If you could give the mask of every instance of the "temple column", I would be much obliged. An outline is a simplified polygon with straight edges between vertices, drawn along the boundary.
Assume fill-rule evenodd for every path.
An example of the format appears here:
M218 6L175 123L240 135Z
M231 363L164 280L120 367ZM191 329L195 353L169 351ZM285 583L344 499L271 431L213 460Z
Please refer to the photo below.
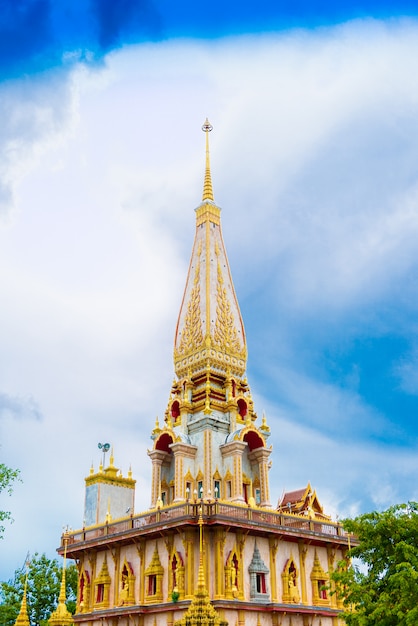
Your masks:
M172 450L174 457L175 476L174 479L174 502L185 501L185 489L184 476L188 472L184 470L184 462L186 458L192 459L194 460L196 455L197 447L181 442L175 442L170 445L170 449Z
M335 582L331 580L331 576L334 570L334 564L336 553L336 549L332 546L327 546L327 551L328 571L331 589L330 594L331 607L337 608L338 604L338 600L337 595L335 592Z
M233 465L232 475L233 474L231 499L233 501L243 502L244 500L242 478L242 458L244 451L247 447L247 443L240 441L234 441L220 446L220 447L223 458L232 457Z
M222 529L216 529L214 537L215 537L214 566L215 575L214 592L214 599L220 599L224 597L224 549L226 538L226 532Z
M306 559L306 555L308 550L308 546L306 546L301 540L298 545L299 549L300 571L300 575L302 603L307 605L307 597L306 576L305 563Z
M277 566L276 561L276 557L279 545L279 540L274 536L269 538L270 569L270 576L271 598L271 602L278 602L277 576L277 572L276 570Z
M138 591L139 604L144 604L145 598L145 540L140 540L136 547L139 559L139 564L138 568L139 576L137 577L139 586Z
M161 474L162 466L167 457L169 456L167 452L160 450L156 449L148 452L148 454L152 461L152 474L151 497L151 508L155 508L159 496L159 492L161 481Z
M262 447L251 451L249 455L250 461L258 463L260 482L260 492L261 497L260 506L269 507L271 506L269 493L268 460L272 450L267 448Z
M185 553L185 599L189 599L193 596L195 589L194 580L195 582L194 567L194 555L195 535L193 531L189 530L185 532L183 542Z

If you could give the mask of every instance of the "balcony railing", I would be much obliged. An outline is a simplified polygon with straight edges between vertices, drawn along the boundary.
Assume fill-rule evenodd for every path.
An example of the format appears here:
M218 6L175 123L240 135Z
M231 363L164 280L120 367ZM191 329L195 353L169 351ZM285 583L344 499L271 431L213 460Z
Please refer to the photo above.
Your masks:
M112 521L99 525L87 527L79 530L66 533L69 547L77 543L98 540L105 537L116 539L118 534L131 533L141 529L152 532L153 527L163 525L167 527L174 526L181 520L191 523L196 523L200 514L206 524L223 521L230 524L233 520L245 524L262 527L266 530L272 531L281 529L288 533L311 533L348 539L342 526L335 522L293 514L286 514L265 508L253 508L243 504L229 503L218 500L192 502L188 501L152 510L122 519Z

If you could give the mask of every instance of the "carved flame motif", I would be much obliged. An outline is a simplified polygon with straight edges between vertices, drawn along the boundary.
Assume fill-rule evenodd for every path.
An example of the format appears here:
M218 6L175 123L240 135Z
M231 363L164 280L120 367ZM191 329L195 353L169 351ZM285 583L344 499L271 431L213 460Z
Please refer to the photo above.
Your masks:
M230 303L227 294L219 262L218 261L217 272L217 317L214 332L214 341L224 352L238 354L242 353L242 348L239 336L235 326Z
M181 354L188 353L202 345L203 339L200 310L200 263L201 245L198 251L198 260L195 271L194 282L189 301L180 343L178 349L178 353Z

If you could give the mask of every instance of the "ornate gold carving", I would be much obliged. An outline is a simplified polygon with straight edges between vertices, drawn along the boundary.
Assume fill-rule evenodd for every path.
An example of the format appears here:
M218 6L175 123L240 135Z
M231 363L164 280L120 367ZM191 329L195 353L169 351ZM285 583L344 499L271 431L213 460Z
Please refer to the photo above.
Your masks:
M80 568L78 588L77 606L80 613L89 611L91 599L90 595L91 589L90 575L88 571L84 568L84 564L81 564Z
M207 349L203 346L192 355L179 355L178 351L174 352L175 369L176 373L179 378L187 374L188 370L191 368L193 373L200 371L205 368L209 364L212 368L226 371L227 368L230 368L232 373L237 376L241 376L245 372L246 362L246 349L243 347L242 354L238 355L225 354L222 350ZM210 344L210 336L208 340Z
M111 579L108 568L107 559L106 554L98 577L94 580L94 589L95 595L94 602L94 606L96 609L109 608L109 593L110 589Z
M172 548L170 553L168 574L169 578L168 585L168 597L172 598L172 592L179 594L177 599L183 599L185 590L185 569L182 555L174 548Z
M125 558L124 560L120 577L120 584L119 605L133 605L135 602L135 596L134 592L135 586L135 576L131 565Z
M146 596L145 600L147 603L152 602L162 602L163 598L162 585L162 581L164 570L161 564L159 556L157 544L156 545L150 564L145 571L146 583Z
M220 347L225 353L241 354L243 351L237 330L235 326L230 302L228 298L220 265L218 261L217 272L217 317L214 330L214 343Z
M328 586L329 575L323 569L319 560L316 548L315 550L313 567L310 575L312 587L312 601L314 605L329 605L329 599L326 587Z
M299 603L300 599L298 585L298 571L295 564L294 560L291 555L286 562L282 575L281 573L282 579L283 595L282 599L284 603Z
M197 260L193 286L187 307L187 311L179 345L177 350L177 354L188 354L202 345L204 339L202 329L200 306L200 266L201 244L197 252Z
M233 598L243 600L244 596L243 562L243 553L245 538L241 533L237 533L235 545L228 555L224 568L225 586L225 597L229 599Z

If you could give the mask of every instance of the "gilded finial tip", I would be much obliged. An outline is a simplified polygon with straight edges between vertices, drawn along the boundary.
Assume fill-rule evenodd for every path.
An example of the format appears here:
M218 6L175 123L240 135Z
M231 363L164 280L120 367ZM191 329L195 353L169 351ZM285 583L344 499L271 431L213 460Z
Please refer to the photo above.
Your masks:
M207 132L209 132L213 130L213 126L210 123L207 117L203 125L202 126L202 131Z
M207 117L201 129L206 133L206 158L205 173L203 190L202 201L209 200L213 202L214 200L212 185L210 168L209 147L209 133L213 128L209 122Z

